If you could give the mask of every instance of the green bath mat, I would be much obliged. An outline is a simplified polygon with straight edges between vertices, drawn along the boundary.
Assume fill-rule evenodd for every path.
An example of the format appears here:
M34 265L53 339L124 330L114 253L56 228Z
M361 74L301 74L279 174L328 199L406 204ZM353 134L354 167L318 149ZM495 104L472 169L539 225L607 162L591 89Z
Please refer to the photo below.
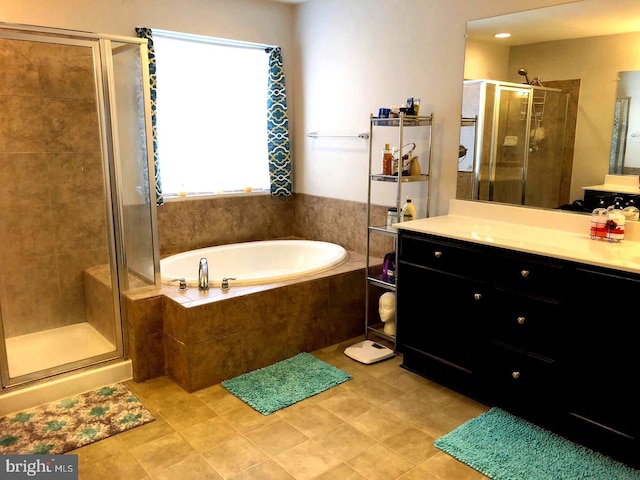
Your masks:
M510 414L498 408L493 408L487 412L467 422L435 441L434 445L438 448L494 480L617 480L640 480L640 470L636 470L626 465Z
M311 354L302 352L295 356L266 367L250 372L222 382L223 387L259 412L267 415L309 397L329 389L350 379L350 375L343 371L316 358Z

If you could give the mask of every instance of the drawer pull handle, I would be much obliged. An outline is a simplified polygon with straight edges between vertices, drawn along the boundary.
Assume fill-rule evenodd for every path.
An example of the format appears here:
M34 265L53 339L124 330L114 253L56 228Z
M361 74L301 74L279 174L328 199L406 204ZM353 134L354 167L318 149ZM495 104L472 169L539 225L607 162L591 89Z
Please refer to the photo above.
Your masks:
M518 380L520 376L520 372L518 371L513 371L511 375L513 379Z
M525 318L524 316L520 316L518 317L517 318L517 323L521 325L525 323Z
M436 258L440 258L442 256L442 252L440 251L435 251L434 253L434 257Z
M522 270L521 272L521 276L524 278L527 278L528 277L530 272L527 270Z
M475 293L473 296L474 299L477 300L481 300L482 296L483 295L479 293Z

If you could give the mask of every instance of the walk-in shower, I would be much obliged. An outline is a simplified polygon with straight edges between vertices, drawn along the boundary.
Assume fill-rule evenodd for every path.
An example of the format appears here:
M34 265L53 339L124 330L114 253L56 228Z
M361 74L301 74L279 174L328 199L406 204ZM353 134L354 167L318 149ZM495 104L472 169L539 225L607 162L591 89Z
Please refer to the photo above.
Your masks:
M559 89L542 87L538 85L521 84L483 80L471 80L464 83L463 92L463 118L476 119L475 122L462 123L460 142L467 149L466 156L459 158L459 188L461 182L467 182L466 198L541 207L556 208L569 200L571 165L567 162L565 152L565 140L569 94ZM520 69L518 73L528 78L526 69ZM465 198L459 194L457 198Z
M146 43L138 38L120 37L31 26L0 24L0 231L4 232L0 253L0 376L4 393L125 358L122 297L129 289L159 285L158 249L155 228L156 217L152 165L150 161L150 108Z

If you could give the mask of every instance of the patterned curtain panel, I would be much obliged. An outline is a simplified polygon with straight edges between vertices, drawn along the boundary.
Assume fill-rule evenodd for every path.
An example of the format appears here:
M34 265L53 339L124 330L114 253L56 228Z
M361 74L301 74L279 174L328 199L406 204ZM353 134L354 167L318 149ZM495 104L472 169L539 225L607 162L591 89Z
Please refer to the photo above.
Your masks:
M163 205L163 200L160 173L160 168L158 158L158 143L157 138L156 115L157 110L156 97L156 62L151 29L143 27L136 27L136 32L138 37L147 39L148 43L149 69L150 88L151 110L152 131L153 139L153 153L155 173L156 189L156 201L157 205Z
M292 175L288 121L285 80L280 46L272 49L267 49L269 56L268 109L268 117L267 121L268 131L268 150L270 181L270 191L272 196L290 196L292 192Z

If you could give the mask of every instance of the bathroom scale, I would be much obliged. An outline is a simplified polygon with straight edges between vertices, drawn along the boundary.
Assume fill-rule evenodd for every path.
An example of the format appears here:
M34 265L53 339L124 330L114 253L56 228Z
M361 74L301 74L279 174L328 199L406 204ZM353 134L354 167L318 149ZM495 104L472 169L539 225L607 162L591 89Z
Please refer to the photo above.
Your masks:
M395 355L394 351L378 343L369 340L365 340L346 348L344 352L347 356L359 362L366 364L370 364L396 356Z

